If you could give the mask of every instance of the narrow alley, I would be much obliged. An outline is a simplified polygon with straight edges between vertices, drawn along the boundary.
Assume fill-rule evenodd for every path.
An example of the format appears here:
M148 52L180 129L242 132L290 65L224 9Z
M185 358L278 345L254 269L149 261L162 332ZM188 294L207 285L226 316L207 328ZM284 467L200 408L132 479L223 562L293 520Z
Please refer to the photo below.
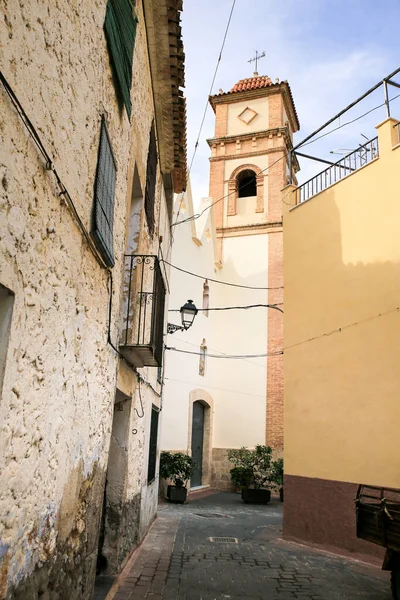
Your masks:
M239 600L288 600L295 598L318 600L358 599L363 600L390 600L389 575L376 567L281 540L282 504L274 499L269 506L246 506L241 501L240 495L233 493L216 493L181 506L165 504L160 506L159 515L142 545L132 557L115 585L107 596L107 600L140 600L146 598L154 600Z

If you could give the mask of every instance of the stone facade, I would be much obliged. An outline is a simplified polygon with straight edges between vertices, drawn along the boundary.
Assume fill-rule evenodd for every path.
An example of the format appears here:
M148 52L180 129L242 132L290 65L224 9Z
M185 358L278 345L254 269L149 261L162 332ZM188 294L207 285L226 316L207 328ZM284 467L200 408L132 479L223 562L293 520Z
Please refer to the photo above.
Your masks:
M0 395L0 597L7 599L87 600L92 595L100 537L104 562L110 573L116 573L154 519L157 503L158 475L148 483L149 439L152 406L159 407L161 386L155 368L140 368L118 358L116 348L120 335L124 254L128 245L130 208L139 188L142 192L135 252L157 256L161 237L164 255L170 250L169 221L172 191L165 182L183 178L174 172L174 149L158 163L155 199L155 233L151 235L142 209L151 123L163 121L163 137L173 137L173 119L166 114L167 92L154 99L151 72L156 78L160 66L149 57L146 28L151 17L168 36L167 8L177 13L179 2L144 2L138 1L135 7L138 20L133 61L131 121L119 101L103 28L108 0L92 3L1 0L2 72L35 128L60 178L48 167L1 84L0 96L0 286L13 300L12 313L1 310ZM111 274L98 263L85 236L92 228L94 187L102 118L106 123L117 169L113 229L115 264ZM158 59L169 62L162 51Z
M229 449L223 448L213 448L212 453L212 468L211 487L227 491L231 491L235 489L234 485L231 480L230 474L230 470L233 467L232 463L228 460L228 455Z

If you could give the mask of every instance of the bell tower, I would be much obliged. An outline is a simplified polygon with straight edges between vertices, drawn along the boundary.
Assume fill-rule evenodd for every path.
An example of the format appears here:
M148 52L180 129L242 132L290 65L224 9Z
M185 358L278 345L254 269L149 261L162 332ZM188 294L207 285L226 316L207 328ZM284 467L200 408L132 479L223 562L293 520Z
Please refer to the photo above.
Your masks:
M288 165L288 157L294 133L299 130L299 124L290 88L287 81L273 83L269 77L256 74L252 77L238 81L229 92L220 92L209 99L215 114L215 133L213 138L208 140L211 151L210 164L210 185L209 194L215 203L214 211L217 234L218 258L222 264L242 264L244 260L258 263L257 279L259 287L268 287L268 304L283 303L283 265L282 190L288 182L292 167L294 183L298 164ZM266 404L266 443L278 450L283 449L283 356L271 356L283 348L283 314L276 310L268 309L266 334L265 338L267 358Z

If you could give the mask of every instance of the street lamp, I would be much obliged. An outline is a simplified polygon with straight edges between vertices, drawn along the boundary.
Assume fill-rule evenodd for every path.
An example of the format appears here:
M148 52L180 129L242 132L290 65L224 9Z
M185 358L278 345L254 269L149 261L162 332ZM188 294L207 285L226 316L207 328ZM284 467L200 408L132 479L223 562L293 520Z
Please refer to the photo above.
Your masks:
M168 322L167 329L167 333L171 334L177 331L184 331L190 328L193 323L194 319L198 312L198 310L192 300L188 300L187 303L182 306L180 310L181 318L182 322L182 326L175 325Z

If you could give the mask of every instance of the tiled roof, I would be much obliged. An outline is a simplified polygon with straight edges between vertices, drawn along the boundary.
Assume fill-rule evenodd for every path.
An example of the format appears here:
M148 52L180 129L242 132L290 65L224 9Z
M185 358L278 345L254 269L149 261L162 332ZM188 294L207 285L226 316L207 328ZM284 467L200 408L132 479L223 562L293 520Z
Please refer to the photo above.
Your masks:
M254 77L243 79L238 81L231 89L229 93L231 93L249 90L263 88L272 86L273 84L271 80L268 76L254 76Z
M265 88L275 87L283 89L282 88L286 87L288 91L298 129L300 128L300 126L290 87L286 80L280 82L278 78L274 84L267 75L261 76L256 75L252 77L240 80L227 92L224 92L220 89L218 94L213 95L208 98L215 113L215 105L221 101L228 101L229 103L228 97L232 94Z

